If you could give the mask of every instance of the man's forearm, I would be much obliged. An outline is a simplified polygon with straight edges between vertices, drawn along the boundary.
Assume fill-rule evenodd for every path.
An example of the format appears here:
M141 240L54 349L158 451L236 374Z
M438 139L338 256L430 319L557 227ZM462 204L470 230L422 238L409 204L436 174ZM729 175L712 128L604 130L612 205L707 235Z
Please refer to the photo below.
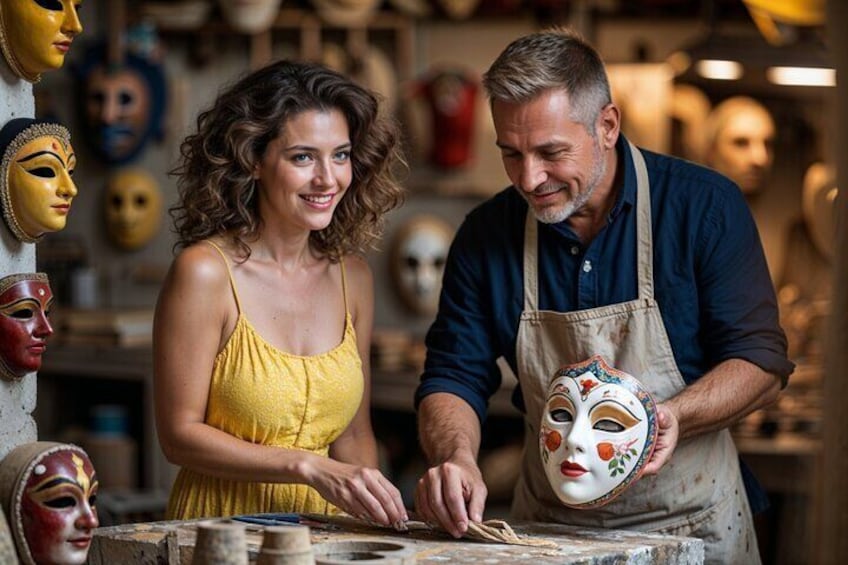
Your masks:
M480 444L480 422L474 410L461 398L449 393L434 393L424 398L419 405L418 416L420 443L430 464L435 465L443 463L456 457L469 457L476 462Z
M767 406L775 401L780 390L780 378L764 371L752 363L738 359L730 359L719 364L697 381L665 403L675 414L679 422L681 439L721 429L730 426L753 411Z

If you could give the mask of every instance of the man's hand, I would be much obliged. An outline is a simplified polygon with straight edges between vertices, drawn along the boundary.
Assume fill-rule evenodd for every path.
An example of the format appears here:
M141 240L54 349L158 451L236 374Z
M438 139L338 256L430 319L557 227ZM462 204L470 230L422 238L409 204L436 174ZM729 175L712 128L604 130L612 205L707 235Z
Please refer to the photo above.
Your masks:
M651 458L645 466L643 473L645 475L656 475L671 457L677 444L679 435L679 423L677 418L673 411L664 404L657 404L657 412L658 434L655 448Z
M469 520L481 523L487 494L487 490L479 468L473 458L463 457L430 468L419 481L415 493L415 501L416 509L422 520L439 524L455 538L459 538L467 532Z

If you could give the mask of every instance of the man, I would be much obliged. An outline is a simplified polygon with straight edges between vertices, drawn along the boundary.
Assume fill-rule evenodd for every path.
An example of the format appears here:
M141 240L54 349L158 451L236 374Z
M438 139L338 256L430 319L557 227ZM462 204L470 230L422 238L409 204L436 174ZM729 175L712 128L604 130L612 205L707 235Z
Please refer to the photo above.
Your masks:
M711 112L706 121L705 128L706 138L704 160L705 164L715 169L737 183L745 195L752 195L762 190L774 158L774 150L775 124L768 110L754 99L742 96L734 96L718 104Z
M520 378L515 403L525 414L526 445L512 510L516 518L598 527L627 528L704 538L709 562L754 563L760 560L736 452L727 427L752 411L772 403L792 370L758 233L739 189L720 174L685 161L636 149L620 134L620 111L611 101L604 65L595 50L569 31L549 30L517 39L498 57L484 77L502 160L513 185L472 211L457 232L446 266L439 312L427 336L427 362L416 397L421 444L433 467L419 480L415 506L426 519L440 523L455 536L463 535L470 521L481 521L487 492L476 461L488 399L501 383L495 360L502 355ZM558 367L583 360L601 353L614 367L636 376L657 400L661 436L643 477L608 505L592 510L573 510L560 504L546 479L539 455L538 435L546 388Z

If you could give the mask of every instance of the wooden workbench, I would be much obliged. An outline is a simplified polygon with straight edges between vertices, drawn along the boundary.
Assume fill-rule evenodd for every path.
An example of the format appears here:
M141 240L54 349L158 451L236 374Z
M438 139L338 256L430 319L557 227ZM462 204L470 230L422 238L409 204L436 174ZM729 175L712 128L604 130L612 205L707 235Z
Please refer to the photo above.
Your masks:
M477 563L513 565L572 564L589 565L607 563L696 565L704 562L703 541L696 539L617 530L597 530L550 524L532 523L510 523L517 534L552 541L557 547L534 547L468 540L456 540L440 532L422 531L399 533L347 519L323 524L309 524L313 548L333 542L361 541L394 546L401 545L406 556L402 563L432 564ZM90 565L110 565L116 563L190 565L192 558L198 520L132 524L96 529L88 559ZM262 538L262 526L246 525L249 561L254 563Z

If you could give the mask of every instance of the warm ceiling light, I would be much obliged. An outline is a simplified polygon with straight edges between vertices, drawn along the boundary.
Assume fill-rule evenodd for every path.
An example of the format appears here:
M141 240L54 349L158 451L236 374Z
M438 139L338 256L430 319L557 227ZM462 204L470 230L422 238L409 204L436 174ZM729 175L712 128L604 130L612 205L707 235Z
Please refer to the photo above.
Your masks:
M766 76L769 81L774 84L789 86L835 86L836 82L836 74L835 69L820 67L798 67L777 66L766 69Z
M742 77L743 73L743 67L739 62L728 60L708 59L704 59L697 62L695 66L696 72L704 78L718 80L736 80Z

